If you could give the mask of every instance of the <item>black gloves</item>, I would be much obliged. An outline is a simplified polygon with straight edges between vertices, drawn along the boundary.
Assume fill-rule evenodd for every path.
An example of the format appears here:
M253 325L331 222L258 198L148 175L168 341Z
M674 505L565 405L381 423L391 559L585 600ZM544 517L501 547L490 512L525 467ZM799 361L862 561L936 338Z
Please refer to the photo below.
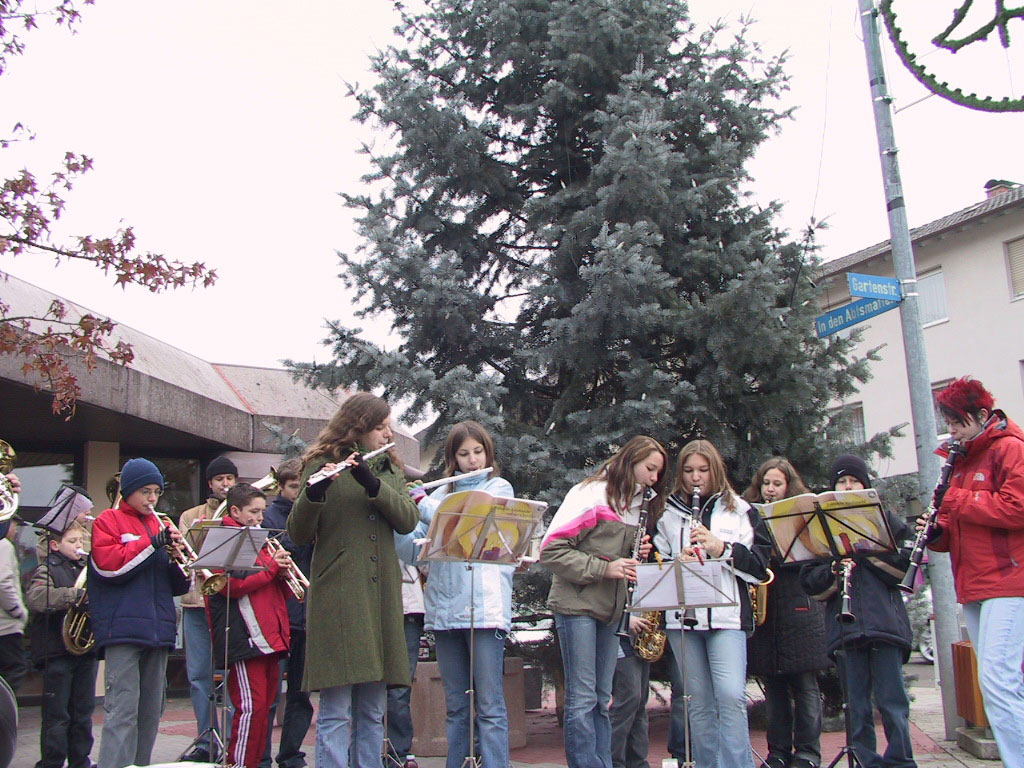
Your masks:
M322 503L325 499L327 489L333 481L334 477L327 477L306 488L306 496L308 500L317 503Z
M358 455L356 464L352 467L351 472L352 476L366 491L368 496L372 498L378 494L380 487L380 481L372 472L369 466L362 455Z
M150 537L150 541L155 550L169 546L171 543L170 529L166 527L162 527L158 533Z

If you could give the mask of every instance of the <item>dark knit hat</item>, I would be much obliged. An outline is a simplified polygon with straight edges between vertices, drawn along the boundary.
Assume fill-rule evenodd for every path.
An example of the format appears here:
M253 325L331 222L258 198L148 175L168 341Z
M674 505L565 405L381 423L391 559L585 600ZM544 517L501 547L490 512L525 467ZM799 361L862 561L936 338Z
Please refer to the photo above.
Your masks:
M141 487L152 484L158 485L162 490L164 486L164 478L155 464L147 459L143 458L136 458L128 461L123 465L120 476L120 486L122 498L126 498Z
M238 470L235 464L229 459L223 456L219 456L210 462L206 469L206 478L209 480L219 475L228 474L238 477Z
M872 484L869 477L869 470L867 465L864 460L855 455L849 454L843 454L836 459L831 470L831 486L834 488L839 479L844 476L851 476L858 480L863 484L864 488L870 488Z

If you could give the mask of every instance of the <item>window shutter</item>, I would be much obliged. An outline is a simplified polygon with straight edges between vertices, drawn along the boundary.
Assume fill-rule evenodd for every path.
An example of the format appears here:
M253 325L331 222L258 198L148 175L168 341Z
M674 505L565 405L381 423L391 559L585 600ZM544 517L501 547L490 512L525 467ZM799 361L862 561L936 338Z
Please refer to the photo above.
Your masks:
M1020 238L1007 243L1008 259L1012 296L1015 298L1024 295L1024 238Z

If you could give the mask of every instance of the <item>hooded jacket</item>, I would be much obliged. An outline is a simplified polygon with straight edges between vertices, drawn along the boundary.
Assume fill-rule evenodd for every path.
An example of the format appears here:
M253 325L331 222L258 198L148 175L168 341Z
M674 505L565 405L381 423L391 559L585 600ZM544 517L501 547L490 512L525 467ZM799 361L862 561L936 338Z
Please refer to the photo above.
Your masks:
M154 514L141 515L123 499L118 508L105 510L93 523L92 550L87 583L90 616L98 653L102 658L104 646L116 644L132 644L150 647L174 647L177 625L177 615L173 598L188 591L188 580L163 547L154 548L149 538L160 531L161 524Z
M967 454L957 459L938 516L940 535L929 546L932 550L950 552L958 601L965 603L996 597L1024 597L1024 432L1001 411L997 410L980 434L964 444Z

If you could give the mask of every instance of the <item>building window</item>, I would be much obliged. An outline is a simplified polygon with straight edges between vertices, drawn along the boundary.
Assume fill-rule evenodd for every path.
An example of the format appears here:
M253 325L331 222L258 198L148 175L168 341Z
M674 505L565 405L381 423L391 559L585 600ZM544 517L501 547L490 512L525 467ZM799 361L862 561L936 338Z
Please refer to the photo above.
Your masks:
M867 442L863 405L862 401L841 406L833 411L837 418L835 423L839 431L838 436L826 435L826 438L840 443L858 446Z
M937 270L918 277L917 281L921 319L923 325L947 319L946 294L943 274L941 270Z
M1018 298L1024 296L1024 238L1019 238L1007 243L1008 269L1011 287L1011 294L1012 298Z
M949 431L944 418L941 413L937 400L937 397L954 379L947 379L932 384L932 396L934 412L936 424L937 435L941 438L949 436Z

